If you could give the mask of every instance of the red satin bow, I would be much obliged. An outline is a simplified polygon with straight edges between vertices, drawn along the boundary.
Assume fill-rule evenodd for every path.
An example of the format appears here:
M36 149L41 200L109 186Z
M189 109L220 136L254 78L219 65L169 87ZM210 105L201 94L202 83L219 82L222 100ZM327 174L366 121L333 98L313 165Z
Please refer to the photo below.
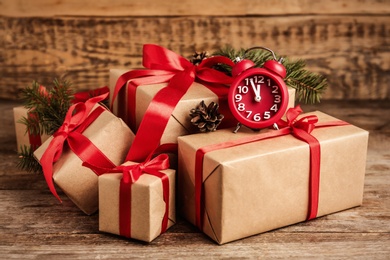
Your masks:
M316 138L310 134L314 129L316 127L324 127L348 125L349 124L341 120L318 124L318 118L314 115L305 116L299 119L297 119L302 110L299 105L294 108L290 108L287 112L287 121L280 120L278 123L280 130L271 131L260 134L222 143L210 145L200 148L196 151L195 166L195 214L196 224L201 230L203 227L204 205L205 191L203 185L203 163L204 155L209 152L263 140L285 135L291 134L295 137L309 144L310 152L309 195L309 205L308 209L307 220L314 219L317 215L318 207L320 172L320 144Z
M70 148L83 162L88 161L86 162L102 161L107 162L106 167L114 167L116 166L85 136L81 134L86 128L96 120L101 113L105 111L104 107L99 106L92 111L92 110L97 103L103 100L107 97L108 93L95 97L88 100L84 103L78 103L71 106L68 111L61 127L53 134L53 138L42 156L40 160L45 178L49 188L53 195L60 201L61 201L55 189L52 178L53 174L53 165L60 157L63 151L64 143L67 142Z
M125 116L130 120L129 125L134 131L135 127L135 104L136 106L135 94L136 88L141 85L164 83L168 82L167 86L159 91L154 97L147 110L139 127L136 137L128 154L126 160L139 162L145 160L149 153L156 149L160 143L161 138L170 117L176 105L192 84L196 80L213 84L217 83L222 84L228 84L232 82L232 78L223 73L211 68L217 64L225 64L233 67L234 63L229 58L221 56L212 57L204 60L197 67L186 59L179 55L165 48L156 45L148 44L143 47L143 66L149 70L134 70L123 74L117 81L112 99L113 104L121 88L129 82L128 95L129 100L127 100L129 115Z
M99 176L106 173L123 173L123 179L122 177L123 182L128 183L133 183L137 181L141 175L145 173L152 174L157 171L164 170L169 168L169 156L165 154L161 154L152 159L149 158L143 162L129 165L121 165L110 168L107 168L101 165L102 162L100 161L93 164L89 162L84 162L82 165L94 170L95 173Z

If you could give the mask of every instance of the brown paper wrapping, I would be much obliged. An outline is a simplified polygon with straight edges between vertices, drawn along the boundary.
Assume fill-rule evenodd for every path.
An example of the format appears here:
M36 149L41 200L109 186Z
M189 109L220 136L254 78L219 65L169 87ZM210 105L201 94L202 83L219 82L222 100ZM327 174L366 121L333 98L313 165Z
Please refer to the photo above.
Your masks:
M246 237L306 220L308 205L309 167L309 145L295 138L291 135L288 135L207 153L204 158L203 175L205 194L205 211L203 231L214 240L220 244ZM352 125L314 129L312 133L321 143L321 161L320 188L318 216L336 212L362 204L368 136L368 132ZM195 224L194 183L195 151L199 148L212 144L224 142L255 134L251 130L242 129L236 134L231 133L231 130L225 129L210 133L179 137L179 151L178 194L180 210L188 221ZM314 112L319 118L320 122L336 120L322 112Z
M168 143L177 143L177 137L180 136L197 133L198 129L191 124L189 114L191 109L196 107L203 99L207 105L212 102L218 102L218 96L206 87L198 83L194 82L187 92L176 106L169 120L161 139L161 144ZM135 133L138 128L145 113L151 101L158 91L167 85L166 82L162 84L146 85L138 87L136 93L136 129L132 129ZM110 92L113 93L117 79L128 70L116 69L110 69ZM291 88L288 88L289 96L289 101L288 108L294 107L295 95L295 89ZM118 114L117 109L118 104L115 102L113 108L114 113Z
M62 155L58 161L53 165L53 177L54 181L67 196L85 213L89 215L97 211L98 207L98 176L89 168L82 166L83 161L65 145ZM134 138L134 134L132 132L123 121L115 116L110 112L106 110L82 133L116 165L120 165L124 160ZM39 160L52 139L52 136L33 153Z
M150 242L160 235L162 222L165 212L165 203L163 197L163 191L161 179L155 176L147 174L143 174L132 186L131 201L131 237L138 240ZM119 226L119 203L120 181L122 177L122 173L115 174L111 173L99 176L99 230L105 232L120 235ZM169 169L160 171L169 177L169 211L168 228L172 226L176 221L175 214L175 170Z
M23 117L27 118L28 113L28 109L22 106L18 106L13 108L14 117L14 121L16 134L16 139L18 152L21 152L21 147L25 146L29 147L30 145L29 137L27 133L26 132L26 126L23 124L19 122ZM48 135L42 133L41 137L41 141L42 143L46 141L49 137Z

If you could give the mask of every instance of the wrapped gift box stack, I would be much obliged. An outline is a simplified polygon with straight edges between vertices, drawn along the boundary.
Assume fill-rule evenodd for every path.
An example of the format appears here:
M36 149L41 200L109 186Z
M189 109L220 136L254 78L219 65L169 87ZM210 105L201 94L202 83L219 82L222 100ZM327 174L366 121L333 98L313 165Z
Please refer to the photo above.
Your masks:
M34 153L42 164L46 179L52 192L56 195L52 179L77 206L88 215L99 210L99 231L150 242L175 223L176 209L186 219L219 244L225 243L360 205L362 201L368 136L368 132L334 118L319 111L294 117L301 112L299 107L294 107L295 89L288 88L289 101L287 114L277 123L280 129L264 129L257 132L243 126L237 133L232 133L237 122L229 109L227 99L231 77L213 68L215 64L235 65L230 59L215 57L209 58L197 65L168 50L156 45L144 45L144 69L136 70L110 69L110 81L111 109L114 114L98 105L82 107L83 102L74 105L87 115L79 116L70 113L68 121ZM215 132L201 133L191 123L189 114L201 101L218 103L225 120ZM84 127L84 123L97 108L104 110ZM72 121L80 117L84 119L75 128ZM91 153L79 147L94 146ZM74 146L74 139L83 141ZM61 150L62 155L57 155L55 149Z

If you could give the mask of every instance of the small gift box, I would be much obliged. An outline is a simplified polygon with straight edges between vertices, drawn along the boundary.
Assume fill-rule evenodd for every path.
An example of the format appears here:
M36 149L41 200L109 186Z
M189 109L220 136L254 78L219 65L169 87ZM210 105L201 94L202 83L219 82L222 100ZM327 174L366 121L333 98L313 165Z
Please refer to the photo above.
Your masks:
M14 120L16 135L16 139L18 152L21 152L22 147L30 147L34 150L37 148L45 141L50 137L45 134L38 134L32 133L28 131L26 125L21 122L24 117L27 121L35 116L33 112L29 112L29 110L23 106L13 107Z
M167 168L168 166L163 167L164 161L168 163L168 158L166 154L161 154L149 162L139 164L131 162L127 162L115 169L122 172L120 173L112 173L118 171L112 170L112 172L99 176L99 230L105 232L120 235L129 238L150 242L164 232L175 223L175 170Z
M56 133L51 137L38 149L33 154L41 163L45 178L52 193L59 199L53 184L53 180L61 189L81 210L87 214L91 214L97 211L98 207L98 177L95 172L86 167L82 166L83 162L89 162L102 161L107 162L105 167L113 167L120 164L124 161L126 154L134 138L134 134L132 132L123 121L101 106L95 104L104 99L105 95L97 97L91 99L85 103L79 103L72 105L68 112L64 123Z
M298 109L290 109L287 115L288 123L279 130L264 130L258 133L242 128L237 134L233 134L229 128L210 133L178 137L179 153L178 190L179 208L187 220L196 225L205 233L220 244L239 239L349 208L361 205L362 201L367 150L368 132L357 127L338 120L320 112L306 114L302 119L296 120L295 116Z

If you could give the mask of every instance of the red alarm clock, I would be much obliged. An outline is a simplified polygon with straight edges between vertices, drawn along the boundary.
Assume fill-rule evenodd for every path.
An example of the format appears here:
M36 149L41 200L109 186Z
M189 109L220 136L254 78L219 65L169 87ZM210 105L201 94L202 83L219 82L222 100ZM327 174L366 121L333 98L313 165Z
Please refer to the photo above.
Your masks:
M238 130L241 124L253 129L265 128L271 126L277 127L276 123L286 112L289 97L287 87L283 79L286 75L286 68L281 64L282 58L278 62L273 51L264 47L254 47L245 51L244 56L248 51L259 48L267 50L272 53L274 60L269 60L265 62L262 68L255 68L255 64L251 60L239 58L232 70L232 76L235 78L230 86L228 98L229 107L233 115L239 122L239 124L235 132Z

